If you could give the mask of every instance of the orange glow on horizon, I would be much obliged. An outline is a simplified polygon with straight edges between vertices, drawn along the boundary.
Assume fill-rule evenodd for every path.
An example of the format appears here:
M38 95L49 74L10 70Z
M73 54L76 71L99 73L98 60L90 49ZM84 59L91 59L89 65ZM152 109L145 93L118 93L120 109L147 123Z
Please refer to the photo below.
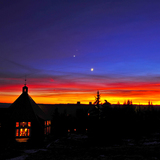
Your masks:
M97 90L101 91L100 92L101 98L101 103L104 103L104 100L106 100L112 104L117 104L119 100L120 105L121 104L128 100L132 100L133 104L148 104L148 101L150 101L155 105L160 105L160 97L159 99L160 91L160 83L151 83L143 82L145 83L140 82L134 83L135 82L125 83L110 83L106 85L107 84L95 84L92 82L89 84L78 84L74 83L62 84L57 84L53 86L46 84L28 85L29 89L29 94L37 104L57 104L78 103L76 102L80 100L81 104L89 104L89 101L90 102L94 103ZM2 87L0 92L1 96L0 99L0 103L13 103L22 93L22 85L16 85L12 86L4 86Z

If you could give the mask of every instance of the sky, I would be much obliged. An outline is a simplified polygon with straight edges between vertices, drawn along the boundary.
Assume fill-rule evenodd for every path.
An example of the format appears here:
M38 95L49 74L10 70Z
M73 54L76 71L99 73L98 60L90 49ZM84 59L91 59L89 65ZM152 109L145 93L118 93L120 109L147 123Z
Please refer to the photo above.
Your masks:
M77 101L84 103L94 102L97 92L99 89L102 104L106 100L113 104L117 104L118 100L121 104L129 99L136 104L148 104L148 100L155 104L160 104L160 18L160 0L40 0L1 0L0 3L0 95L0 103L13 103L21 93L26 79L26 83L29 89L29 95L38 103L56 104L59 103L77 103Z

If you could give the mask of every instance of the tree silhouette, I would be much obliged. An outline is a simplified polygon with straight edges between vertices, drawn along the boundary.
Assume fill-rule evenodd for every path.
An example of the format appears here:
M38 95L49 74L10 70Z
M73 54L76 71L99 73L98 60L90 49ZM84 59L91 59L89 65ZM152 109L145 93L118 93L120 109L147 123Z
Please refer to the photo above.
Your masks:
M95 96L95 100L94 104L96 109L97 109L98 115L98 119L99 119L100 105L99 106L100 100L100 96L99 91L97 91L97 95Z

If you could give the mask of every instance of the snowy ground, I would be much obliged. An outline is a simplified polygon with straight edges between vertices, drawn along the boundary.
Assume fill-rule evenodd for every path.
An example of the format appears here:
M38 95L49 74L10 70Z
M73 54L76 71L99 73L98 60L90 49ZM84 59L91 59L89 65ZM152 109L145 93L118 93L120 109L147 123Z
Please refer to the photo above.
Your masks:
M155 138L149 139L146 138L142 139L141 144L135 145L133 140L132 139L128 139L124 140L124 144L122 145L103 146L89 145L87 139L89 138L85 135L78 135L72 134L67 138L63 138L55 140L51 143L48 143L45 148L37 149L27 149L22 151L22 154L16 157L8 159L9 160L47 160L52 159L59 160L63 159L68 160L83 160L81 159L88 160L92 159L95 160L147 160L160 160L160 144L159 140Z

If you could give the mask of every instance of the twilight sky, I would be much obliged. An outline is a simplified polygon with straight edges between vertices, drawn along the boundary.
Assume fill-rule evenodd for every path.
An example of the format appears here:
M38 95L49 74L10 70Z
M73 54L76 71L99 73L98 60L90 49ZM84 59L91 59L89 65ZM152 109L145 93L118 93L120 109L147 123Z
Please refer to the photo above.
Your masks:
M160 0L40 0L1 0L0 3L0 94L0 102L5 102L12 103L21 93L21 89L25 82L26 77L30 96L38 103L75 103L78 101L85 103L94 102L94 97L99 89L101 96L101 101L107 100L112 103L123 102L129 99L136 103L147 104L149 100L156 104L160 104Z

